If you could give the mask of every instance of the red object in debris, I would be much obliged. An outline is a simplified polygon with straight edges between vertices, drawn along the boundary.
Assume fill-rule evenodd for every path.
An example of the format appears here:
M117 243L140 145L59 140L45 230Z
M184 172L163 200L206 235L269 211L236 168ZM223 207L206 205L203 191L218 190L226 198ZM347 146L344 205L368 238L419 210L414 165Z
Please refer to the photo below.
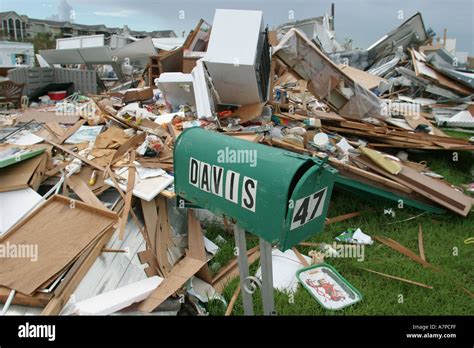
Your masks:
M218 112L218 116L221 118L231 117L230 116L234 113L230 110L226 110L224 111Z
M67 91L56 91L54 92L48 92L48 96L52 99L50 100L61 100L67 97Z

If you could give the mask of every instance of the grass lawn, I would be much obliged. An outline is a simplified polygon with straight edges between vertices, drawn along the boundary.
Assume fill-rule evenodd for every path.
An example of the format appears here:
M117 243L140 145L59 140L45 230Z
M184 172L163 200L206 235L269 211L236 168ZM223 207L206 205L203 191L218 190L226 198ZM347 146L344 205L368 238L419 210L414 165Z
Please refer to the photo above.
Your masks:
M365 247L364 259L361 263L355 258L326 258L326 262L335 267L363 296L362 301L339 311L325 310L300 284L292 302L288 294L275 291L275 309L279 315L472 315L474 311L474 301L462 290L461 285L474 292L474 244L463 244L466 239L474 236L474 213L470 214L467 219L448 212L441 215L425 214L409 221L397 222L422 213L422 211L410 208L398 209L394 203L376 202L368 202L354 195L342 192L333 192L328 217L333 217L355 211L363 211L362 215L352 219L326 226L323 232L307 241L332 244L335 237L348 228L359 227L367 234L385 236L393 239L418 254L418 223L422 224L426 261L442 269L445 273L438 273L411 260L407 257L376 241L372 246ZM427 152L409 155L412 161L426 160L431 168L438 173L443 175L454 185L466 184L473 180L474 155L466 152L459 152L458 161L453 161L452 152ZM215 226L207 228L207 237L213 240L219 234L227 240L210 264L214 274L234 257L233 253L234 243L232 235ZM430 285L434 288L428 289L383 277L360 269L362 267ZM207 305L211 315L224 315L225 309L219 301L213 301ZM238 278L228 282L223 294L228 302L238 285ZM254 306L256 314L262 314L262 305L259 290L254 295ZM233 309L232 315L243 315L243 310L240 295ZM250 248L258 244L258 238L247 233L247 247ZM383 214L383 209L393 207L396 213L395 217ZM306 255L313 248L299 246L297 250ZM259 265L257 260L251 267L250 272L254 274Z

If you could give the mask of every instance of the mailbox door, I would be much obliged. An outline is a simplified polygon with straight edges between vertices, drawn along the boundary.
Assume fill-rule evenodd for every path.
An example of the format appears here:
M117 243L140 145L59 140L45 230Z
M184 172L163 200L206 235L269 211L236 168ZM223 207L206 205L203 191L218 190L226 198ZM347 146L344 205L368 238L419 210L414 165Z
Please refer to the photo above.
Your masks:
M320 165L316 165L307 170L297 183L291 195L286 220L286 227L280 239L282 241L280 245L280 250L286 250L313 235L317 234L323 230L328 207L331 196L337 170L325 164L323 166L320 161L316 161Z

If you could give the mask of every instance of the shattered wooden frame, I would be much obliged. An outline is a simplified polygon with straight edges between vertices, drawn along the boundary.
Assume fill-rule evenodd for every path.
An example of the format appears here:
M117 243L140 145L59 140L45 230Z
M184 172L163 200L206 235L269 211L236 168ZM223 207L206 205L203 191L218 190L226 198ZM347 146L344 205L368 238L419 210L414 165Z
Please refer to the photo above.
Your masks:
M381 104L377 96L357 83L341 70L328 58L300 31L293 28L287 32L276 47L273 53L283 65L287 66L290 72L300 79L308 81L308 89L316 98L324 100L330 107L340 115L347 118L375 123L379 120L383 120L389 117L381 113Z

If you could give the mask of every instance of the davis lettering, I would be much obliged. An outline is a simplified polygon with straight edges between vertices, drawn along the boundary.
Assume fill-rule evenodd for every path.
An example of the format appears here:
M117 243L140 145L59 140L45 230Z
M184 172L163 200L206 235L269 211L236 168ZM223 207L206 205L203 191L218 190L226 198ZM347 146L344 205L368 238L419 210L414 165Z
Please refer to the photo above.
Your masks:
M241 179L241 174L231 170L225 171L223 167L213 165L203 162L191 157L189 165L189 184L194 186L202 190L224 198L229 201L239 205L248 210L255 212L256 206L257 185L258 181L252 178L245 176ZM239 203L239 195L241 198Z

